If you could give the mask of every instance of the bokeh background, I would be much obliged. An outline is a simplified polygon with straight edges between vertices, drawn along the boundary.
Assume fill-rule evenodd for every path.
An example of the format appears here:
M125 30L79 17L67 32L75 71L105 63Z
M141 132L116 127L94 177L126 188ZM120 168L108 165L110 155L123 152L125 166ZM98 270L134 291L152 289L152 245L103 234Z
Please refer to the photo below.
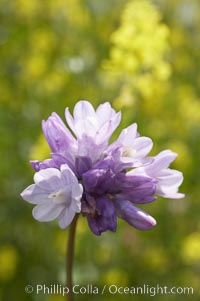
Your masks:
M24 287L28 284L65 284L65 253L68 231L59 229L56 223L40 223L34 220L31 214L32 206L24 202L19 195L22 190L32 182L33 172L28 163L29 159L43 159L49 157L49 150L43 137L41 129L41 120L47 118L54 110L64 118L64 108L68 105L71 109L79 99L88 99L96 106L105 101L110 101L116 110L122 110L123 116L122 124L116 134L124 127L137 121L140 134L153 138L154 144L153 155L164 149L171 149L180 154L172 167L181 170L185 178L180 191L186 193L186 198L179 200L158 199L156 202L142 207L157 219L158 225L149 232L139 232L120 220L117 233L105 233L100 237L94 236L90 231L84 218L80 218L77 231L74 273L75 282L84 285L90 283L94 285L115 284L122 286L141 286L145 284L151 286L193 286L195 295L156 295L153 300L199 300L200 282L200 138L200 2L196 0L109 0L0 0L0 183L1 187L0 202L0 301L18 300L51 301L63 301L64 297L57 295L48 295L25 294ZM128 295L78 295L76 300L149 300L153 297L146 295L132 296Z

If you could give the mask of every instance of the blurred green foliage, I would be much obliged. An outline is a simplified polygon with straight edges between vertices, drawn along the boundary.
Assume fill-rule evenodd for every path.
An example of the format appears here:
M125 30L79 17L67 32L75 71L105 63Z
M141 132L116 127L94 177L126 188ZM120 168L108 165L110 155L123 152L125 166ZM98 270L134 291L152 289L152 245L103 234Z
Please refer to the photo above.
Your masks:
M62 116L65 106L73 107L77 100L88 99L96 106L106 100L110 101L117 110L123 109L123 120L120 129L136 121L142 135L150 136L154 141L154 154L168 147L179 154L173 167L184 171L185 180L181 190L187 194L184 200L171 200L159 199L154 203L143 207L159 221L157 227L149 232L140 232L120 221L117 233L106 233L100 237L96 237L89 231L85 218L80 218L77 231L75 262L75 282L85 285L89 283L100 286L107 284L117 284L121 286L141 286L145 283L149 285L192 286L196 295L156 295L153 300L199 300L200 262L200 223L199 219L200 199L200 73L200 4L198 0L162 0L158 1L142 0L91 0L0 0L0 62L1 66L0 81L0 153L1 157L0 178L1 183L0 222L0 301L16 300L59 301L65 299L58 295L46 295L26 294L24 290L25 285L65 283L65 251L68 232L60 230L56 223L39 223L32 219L31 206L20 199L19 193L32 182L33 172L27 163L29 159L43 159L49 157L49 150L42 135L40 123L54 110ZM106 300L149 300L149 295L105 295ZM79 295L77 299L84 300L102 300L102 296Z

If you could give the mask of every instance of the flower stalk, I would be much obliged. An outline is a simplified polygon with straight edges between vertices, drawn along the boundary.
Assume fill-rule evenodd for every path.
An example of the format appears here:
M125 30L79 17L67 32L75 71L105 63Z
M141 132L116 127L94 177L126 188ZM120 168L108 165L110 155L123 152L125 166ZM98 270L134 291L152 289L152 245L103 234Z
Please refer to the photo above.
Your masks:
M70 226L69 231L69 235L67 244L66 261L66 268L67 282L67 286L69 290L69 292L67 296L67 301L72 301L74 300L73 295L73 261L74 257L75 239L76 227L79 214L76 214Z

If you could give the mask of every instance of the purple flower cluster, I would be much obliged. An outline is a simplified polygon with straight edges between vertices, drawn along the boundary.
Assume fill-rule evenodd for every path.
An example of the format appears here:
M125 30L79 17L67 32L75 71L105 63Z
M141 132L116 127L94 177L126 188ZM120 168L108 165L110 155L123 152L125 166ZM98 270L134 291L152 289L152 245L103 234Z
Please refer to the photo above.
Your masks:
M36 172L34 176L34 183L25 189L21 194L24 200L36 205L33 210L33 217L40 221L50 221L58 218L60 227L65 228L70 224L76 213L81 212L87 219L90 228L94 234L99 235L107 230L116 231L117 225L117 217L121 218L136 228L142 230L148 230L157 224L155 219L135 205L149 203L156 199L155 194L168 198L183 198L183 194L177 192L184 178L181 172L169 168L170 163L178 156L170 150L166 150L153 157L147 156L152 148L153 144L150 138L140 136L135 123L123 130L116 141L109 145L109 139L121 121L121 112L116 113L108 102L100 105L96 111L88 101L79 101L75 106L72 117L67 107L65 114L66 120L71 132L65 125L58 115L54 112L47 120L42 122L42 128L46 139L52 151L51 158L44 161L31 161L32 166Z

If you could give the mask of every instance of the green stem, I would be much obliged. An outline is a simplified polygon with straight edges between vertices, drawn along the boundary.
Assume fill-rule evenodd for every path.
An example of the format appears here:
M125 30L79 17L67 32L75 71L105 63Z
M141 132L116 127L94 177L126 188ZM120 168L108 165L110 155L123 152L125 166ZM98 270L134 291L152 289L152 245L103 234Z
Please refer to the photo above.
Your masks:
M67 245L66 260L66 265L67 283L67 287L69 288L69 292L67 296L67 301L74 301L72 289L73 287L73 279L72 275L73 269L74 248L75 242L75 238L76 226L79 214L76 214L70 226L69 233L68 241Z

